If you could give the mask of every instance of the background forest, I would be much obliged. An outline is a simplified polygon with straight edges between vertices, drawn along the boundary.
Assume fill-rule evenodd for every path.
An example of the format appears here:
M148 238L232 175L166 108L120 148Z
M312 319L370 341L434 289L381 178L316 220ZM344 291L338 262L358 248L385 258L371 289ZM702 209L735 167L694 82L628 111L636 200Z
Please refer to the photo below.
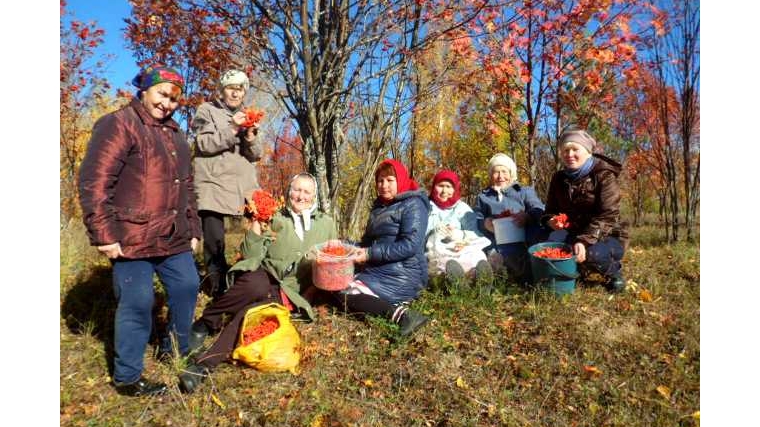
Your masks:
M60 424L70 426L550 426L698 426L700 422L700 3L692 0L468 0L286 1L264 0L133 0L122 33L139 66L161 61L181 69L187 82L185 100L175 116L185 129L197 106L213 94L219 74L227 68L244 68L253 79L252 104L266 112L261 134L267 152L259 165L261 186L280 196L289 177L305 169L319 178L319 203L339 220L342 237L355 238L362 232L374 193L371 173L384 157L400 158L423 187L441 167L453 169L461 176L463 196L469 204L487 183L487 160L496 152L506 152L517 161L520 183L533 185L544 200L550 176L558 167L555 139L568 124L587 128L606 155L622 162L623 218L632 225L631 245L624 259L625 292L612 296L599 287L585 286L563 299L498 278L495 294L486 297L466 288L443 294L434 279L414 307L434 319L418 335L400 341L393 325L377 320L361 322L320 307L316 322L297 325L304 346L300 374L265 374L225 363L197 393L185 397L176 386L176 376L188 362L180 357L167 366L146 353L146 369L172 387L164 398L125 398L114 393L110 383L115 302L111 289L110 264L87 243L76 193L77 174L95 119L126 104L135 90L104 78L111 58L98 54L105 32L97 23L80 21L61 0L60 37ZM226 241L231 259L243 235L234 223ZM198 310L209 300L201 295Z

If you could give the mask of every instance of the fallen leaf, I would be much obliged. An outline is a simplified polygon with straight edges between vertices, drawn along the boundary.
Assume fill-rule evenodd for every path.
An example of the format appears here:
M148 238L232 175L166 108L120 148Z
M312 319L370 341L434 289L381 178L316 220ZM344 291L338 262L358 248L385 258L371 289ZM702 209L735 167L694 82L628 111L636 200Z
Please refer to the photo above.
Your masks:
M455 382L457 387L464 389L467 389L468 387L467 385L461 376L458 376Z
M371 387L375 384L374 383L372 379L365 379L363 382L363 384L367 387Z
M639 293L639 299L644 302L652 302L653 298L652 294L648 291L648 290L644 289Z
M586 373L593 375L601 375L603 372L601 370L594 366L590 365L584 365L583 368Z
M671 391L667 386L661 385L656 388L657 392L665 398L669 400L671 395Z
M698 410L691 414L692 418L699 420L700 418L700 411Z
M310 425L310 427L324 427L325 425L325 415L323 414L318 414L313 420Z
M222 409L226 409L226 405L213 393L211 393L211 398L214 403Z

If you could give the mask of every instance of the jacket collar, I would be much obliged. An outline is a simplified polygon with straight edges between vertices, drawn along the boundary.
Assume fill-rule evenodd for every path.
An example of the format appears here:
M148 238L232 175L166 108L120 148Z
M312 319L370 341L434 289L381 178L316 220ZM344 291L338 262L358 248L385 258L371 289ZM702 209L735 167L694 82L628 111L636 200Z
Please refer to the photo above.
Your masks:
M243 102L237 109L232 109L223 102L219 96L215 96L212 101L211 101L213 105L220 109L224 110L228 112L232 115L239 111L242 111L243 106Z
M522 189L519 183L515 182L515 183L502 189L501 192L504 193L510 189L510 188L513 189L518 192ZM492 187L488 187L483 190L482 191L483 194L488 195L496 195L496 190Z
M156 126L154 127L164 126L168 127L176 131L179 129L179 125L171 118L169 118L163 121L159 121L152 116L150 114L139 99L136 97L130 101L130 105L139 117L143 124L150 126Z

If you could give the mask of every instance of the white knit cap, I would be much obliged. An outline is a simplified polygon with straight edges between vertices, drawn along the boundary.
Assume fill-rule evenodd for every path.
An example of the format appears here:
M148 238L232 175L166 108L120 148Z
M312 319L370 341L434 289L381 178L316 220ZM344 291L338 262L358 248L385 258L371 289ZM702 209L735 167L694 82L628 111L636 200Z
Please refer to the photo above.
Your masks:
M493 168L496 166L505 166L509 171L512 182L516 182L518 177L517 176L517 171L515 162L510 157L505 154L501 153L496 153L489 161L488 165L488 169L489 177L493 172Z
M220 88L232 85L240 85L247 91L250 85L249 80L247 76L244 72L237 70L228 70L221 75L219 82Z

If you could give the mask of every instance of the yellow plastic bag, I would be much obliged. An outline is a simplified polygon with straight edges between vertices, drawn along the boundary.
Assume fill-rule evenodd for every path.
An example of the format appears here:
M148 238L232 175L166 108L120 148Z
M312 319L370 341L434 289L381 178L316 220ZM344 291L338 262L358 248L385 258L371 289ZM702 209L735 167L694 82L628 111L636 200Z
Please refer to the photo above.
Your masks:
M240 330L239 343L232 354L232 358L240 361L258 370L266 372L289 371L296 375L300 359L300 336L297 330L291 322L289 310L279 304L273 303L252 308L247 311ZM275 317L279 324L278 328L270 334L244 346L244 332L249 328L256 326L271 317Z

